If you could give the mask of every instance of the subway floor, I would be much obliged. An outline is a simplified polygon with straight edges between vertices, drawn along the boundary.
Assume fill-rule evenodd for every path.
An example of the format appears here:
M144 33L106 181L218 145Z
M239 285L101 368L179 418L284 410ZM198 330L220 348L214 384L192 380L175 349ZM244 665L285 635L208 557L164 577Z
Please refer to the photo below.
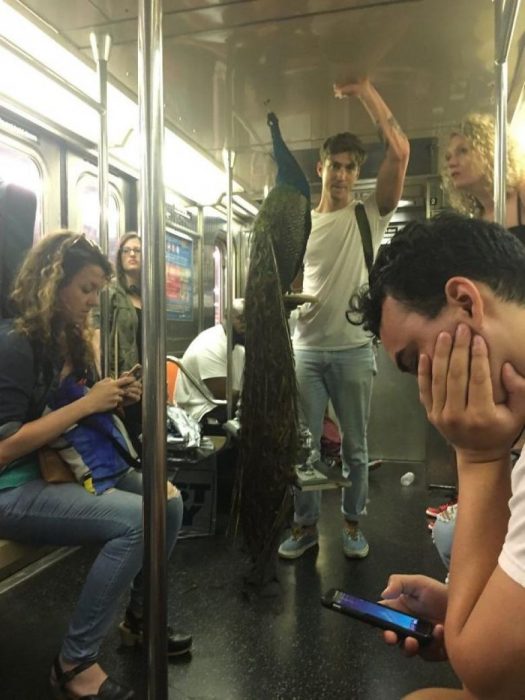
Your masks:
M169 663L169 699L178 700L396 700L411 691L424 686L460 686L448 663L427 663L419 659L407 659L396 649L384 645L380 632L363 623L325 609L320 605L321 594L334 586L374 600L379 597L391 572L424 573L443 580L446 573L432 544L424 513L426 505L444 500L443 492L428 492L423 479L423 465L385 464L371 473L369 513L362 525L370 545L370 555L362 561L348 561L343 555L340 538L341 520L338 491L324 491L319 545L294 562L279 562L280 596L248 602L242 593L241 574L245 566L242 554L223 534L180 541L169 567L169 621L175 629L193 632L194 643L192 656ZM0 698L7 700L38 700L51 697L47 683L48 673L82 583L96 550L81 549L47 570L0 596ZM142 652L121 647L116 627L104 642L100 661L115 678L134 686L138 698L146 698L144 662ZM400 476L410 468L417 474L412 486L400 486Z

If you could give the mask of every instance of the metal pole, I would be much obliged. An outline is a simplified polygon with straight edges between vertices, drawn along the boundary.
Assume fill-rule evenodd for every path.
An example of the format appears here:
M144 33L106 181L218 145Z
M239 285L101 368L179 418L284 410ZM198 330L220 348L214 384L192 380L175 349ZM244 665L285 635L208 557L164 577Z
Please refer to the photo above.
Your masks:
M198 292L198 330L200 334L204 328L204 258L203 254L204 244L204 223L204 211L202 206L199 206L197 213L197 229L199 234L198 249L198 263L197 261L200 282Z
M143 348L144 380L143 419L144 509L145 626L147 655L147 700L167 700L167 581L166 542L166 363L165 242L164 191L162 166L163 152L162 0L140 0L138 34L138 87L140 122L141 163L139 221L143 252L142 283L143 316L142 333L147 342Z
M99 91L100 109L99 116L100 132L98 149L99 195L99 240L103 253L108 257L109 249L108 214L109 202L109 168L107 112L107 78L108 74L107 67L111 46L111 38L109 34L91 32L90 39L93 56L96 63L99 82ZM110 364L109 299L108 289L106 288L101 292L100 303L100 324L102 363L102 373L103 377L109 376L109 368Z
M504 226L506 219L506 152L507 112L506 108L507 90L507 62L495 64L496 113L494 159L494 218L497 223Z
M234 291L234 253L232 216L233 210L233 175L235 154L232 148L234 129L233 121L234 97L234 74L232 58L232 46L230 41L227 48L227 65L225 85L226 91L225 107L226 141L223 155L227 181L226 193L227 197L227 247L226 274L227 354L226 396L227 404L227 418L231 420L233 413L233 364L232 360L233 344L232 320Z
M504 226L506 222L506 199L507 123L508 71L507 61L509 48L513 33L520 0L495 0L495 70L496 114L494 164L494 217L496 222Z
M232 213L233 201L232 203L233 191L233 171L235 155L231 148L227 147L225 155L227 180L227 281L226 285L227 333L227 368L226 385L227 415L228 419L232 418L233 412L233 397L232 354L233 350L232 327L234 272L234 255L233 236Z

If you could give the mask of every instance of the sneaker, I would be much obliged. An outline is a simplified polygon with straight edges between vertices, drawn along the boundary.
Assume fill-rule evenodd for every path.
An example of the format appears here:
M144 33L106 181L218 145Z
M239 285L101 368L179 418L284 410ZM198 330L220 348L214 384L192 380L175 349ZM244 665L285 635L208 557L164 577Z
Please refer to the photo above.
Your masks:
M318 544L318 532L316 526L305 527L294 525L290 536L282 542L278 550L279 556L286 559L293 559L298 558L304 554L308 549Z
M434 507L432 506L427 507L425 512L427 516L431 518L435 518L451 506L457 504L457 498L454 498L447 502Z
M362 532L356 523L346 523L342 532L343 546L343 550L346 557L351 558L365 558L369 552L369 546Z
M142 646L144 642L143 622L142 618L138 617L128 608L126 611L124 621L120 623L119 630L122 644L129 647L138 646ZM187 634L175 634L170 626L168 626L168 643L167 654L169 657L183 655L191 652L192 646L192 636Z
M453 503L450 505L437 516L436 520L444 522L452 522L456 520L457 515L458 503Z

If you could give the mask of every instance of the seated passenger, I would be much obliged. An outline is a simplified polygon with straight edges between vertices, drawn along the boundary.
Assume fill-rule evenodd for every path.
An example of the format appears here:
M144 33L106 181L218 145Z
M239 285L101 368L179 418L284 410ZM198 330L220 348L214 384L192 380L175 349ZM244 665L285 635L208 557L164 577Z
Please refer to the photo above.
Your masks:
M141 570L143 557L143 514L141 473L132 468L105 476L111 487L96 496L77 482L51 483L43 479L39 469L38 450L59 438L73 426L93 416L139 400L141 396L141 384L131 376L96 381L89 312L98 304L100 290L111 278L112 268L97 246L82 236L62 232L44 238L29 253L16 279L12 296L16 310L15 319L0 322L0 537L38 545L72 546L99 543L100 551L87 576L60 650L53 665L50 681L55 695L62 698L106 698L129 700L135 693L110 679L97 662L100 645L113 622L121 595L131 588L131 595L125 621L119 626L127 643L143 643L143 595ZM171 555L182 520L182 500L178 491L170 484L167 508L167 555ZM66 405L47 412L46 405L63 382L72 379L90 389ZM168 654L184 653L190 650L191 636L169 635Z
M426 223L412 223L393 237L391 243L380 251L370 276L370 286L352 301L358 318L380 341L400 370L417 374L421 399L430 420L456 449L459 485L459 500L448 586L423 576L392 575L383 594L391 606L435 621L434 644L421 649L421 656L448 659L463 685L463 690L430 689L410 694L411 700L456 698L522 700L525 692L525 628L520 622L525 614L525 451L511 472L511 447L525 423L525 248L499 225L450 214ZM407 638L402 645L409 656L420 651L416 639ZM394 632L387 632L384 639L391 644L398 642Z
M183 371L178 372L175 394L176 403L197 421L203 424L204 432L206 432L209 419L215 419L220 425L227 420L227 405L215 405L211 399L226 399L227 353L227 339L224 321L201 332L191 343L184 354L182 360L183 367L197 380L200 390L185 376ZM244 344L245 340L244 303L243 299L234 299L232 311L232 367L233 405L235 410L241 392L245 354Z

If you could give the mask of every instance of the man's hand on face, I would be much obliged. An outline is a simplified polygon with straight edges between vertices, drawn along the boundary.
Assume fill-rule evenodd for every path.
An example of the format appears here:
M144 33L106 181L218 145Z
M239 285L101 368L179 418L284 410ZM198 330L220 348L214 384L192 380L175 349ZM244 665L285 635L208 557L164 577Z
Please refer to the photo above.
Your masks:
M432 363L427 355L421 355L418 367L418 378L420 397L429 419L436 427L463 455L469 462L487 462L506 458L517 435L522 429L525 422L525 378L518 374L509 362L502 367L501 381L507 393L506 402L494 404L487 344L481 336L473 334L467 325L459 324L453 337L447 332L440 333L437 339Z

